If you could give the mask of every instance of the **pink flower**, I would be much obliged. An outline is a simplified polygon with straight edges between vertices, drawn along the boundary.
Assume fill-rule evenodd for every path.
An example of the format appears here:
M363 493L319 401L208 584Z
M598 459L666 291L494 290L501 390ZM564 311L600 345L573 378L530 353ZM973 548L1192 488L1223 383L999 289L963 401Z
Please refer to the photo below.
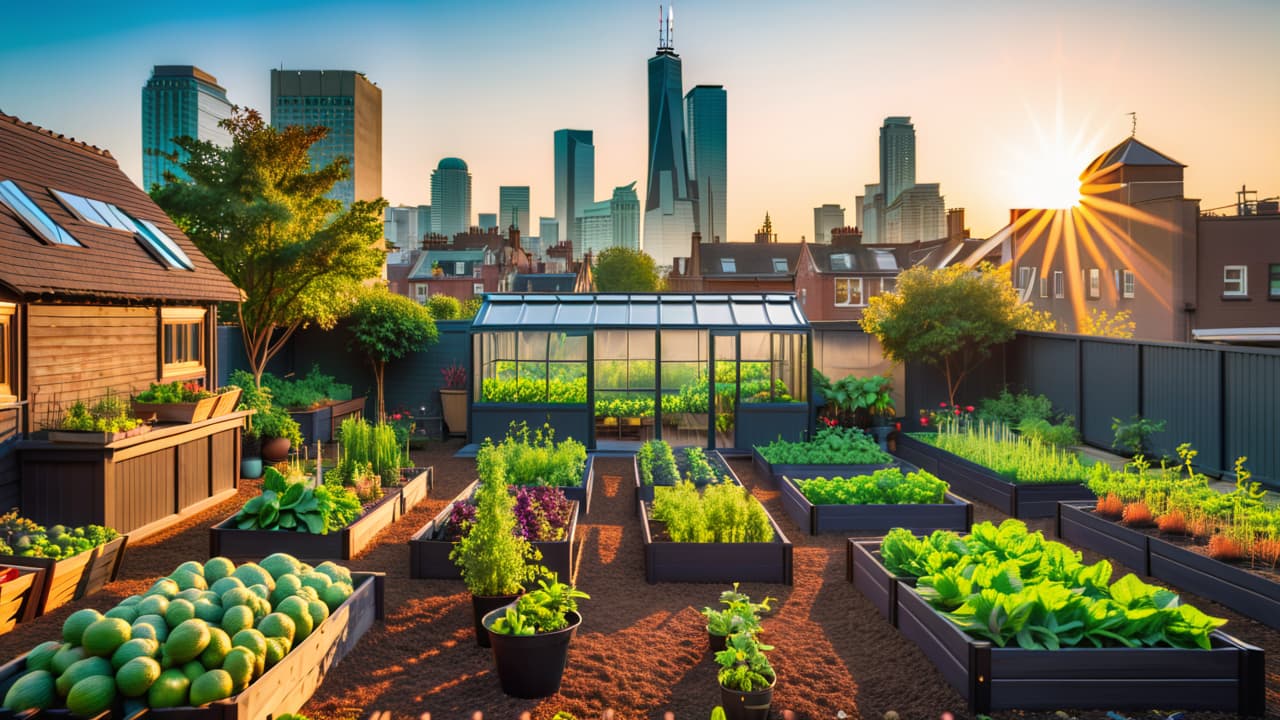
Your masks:
M974 412L974 406L970 405L965 407L965 411L970 413Z
M954 409L954 413L957 417L958 416L961 414L961 410L958 408L956 408Z
M902 428L902 426L901 422L896 422L895 425L895 430L900 432Z
M945 402L940 402L939 404L939 408L944 408L944 410L947 406L947 403Z
M923 426L928 426L929 422L929 418L923 415L920 419L920 424Z

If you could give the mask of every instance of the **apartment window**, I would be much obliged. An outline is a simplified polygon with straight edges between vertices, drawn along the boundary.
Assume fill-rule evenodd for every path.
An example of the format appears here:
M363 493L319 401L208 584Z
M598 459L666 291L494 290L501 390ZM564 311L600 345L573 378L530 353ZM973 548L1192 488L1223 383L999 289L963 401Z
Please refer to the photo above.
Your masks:
M161 340L161 376L167 380L177 379L183 377L203 375L205 371L204 332L206 311L201 308L161 308L162 335Z
M11 378L13 371L11 367L14 346L13 319L15 311L15 304L0 303L0 402L16 400Z
M1223 295L1238 297L1247 296L1247 267L1242 265L1229 265L1224 267L1224 286Z
M1062 271L1054 271L1053 276L1053 297L1059 299L1064 298L1064 276Z
M881 279L881 294L896 292L896 277L886 277Z
M1088 299L1100 299L1100 268L1091 268L1087 270Z
M463 261L458 261L454 263L455 267L455 275L460 276L466 276L466 263Z
M732 273L736 272L736 258L721 258L721 264L722 272L727 273Z
M1044 298L1048 298L1048 287L1049 283L1048 278L1042 276L1038 278L1039 290L1039 297Z
M1122 295L1124 298L1131 299L1135 297L1136 283L1136 279L1133 271L1126 269L1122 271Z
M476 296L481 296L485 292L483 283L473 283L473 294Z
M835 306L861 306L865 304L863 298L863 278L836 278L835 283Z
M787 262L785 258L773 258L772 260L773 266L774 273L786 273L788 270Z
M425 303L428 297L428 286L424 283L415 284L415 291L417 300L421 303Z
M1273 299L1280 299L1280 264L1269 264L1269 297Z
M1020 266L1019 268L1017 288L1024 291L1031 287L1034 278L1035 268L1027 266Z

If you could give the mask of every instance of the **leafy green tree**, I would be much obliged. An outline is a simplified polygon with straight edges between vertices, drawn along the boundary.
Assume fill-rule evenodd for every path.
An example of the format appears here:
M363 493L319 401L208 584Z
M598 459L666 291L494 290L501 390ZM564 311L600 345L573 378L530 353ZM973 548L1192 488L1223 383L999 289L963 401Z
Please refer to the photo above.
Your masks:
M642 251L621 247L610 247L599 254L593 269L597 289L602 292L648 292L662 290L663 280L652 257Z
M985 263L974 269L956 265L936 270L921 266L910 268L899 275L896 292L871 297L861 319L862 329L878 338L885 353L897 363L916 362L939 367L946 381L949 401L954 406L957 392L964 379L988 357L992 346L1011 340L1026 320L1027 307L1021 304L1008 275Z
M383 286L368 289L361 294L347 319L346 325L351 334L350 347L365 354L372 368L375 378L379 419L385 419L384 385L385 367L387 363L424 349L438 339L437 329L429 309L407 297L390 292Z
M455 297L443 294L432 294L427 302L426 306L435 320L450 320L457 319L461 313L462 303Z
M150 194L205 255L245 293L236 310L250 367L258 386L268 361L281 349L297 329L311 323L330 329L353 303L364 281L378 276L381 268L384 200L357 201L345 210L340 201L325 197L335 183L349 176L349 161L343 157L321 168L312 168L309 148L327 134L326 127L270 127L255 110L238 108L220 124L231 133L232 145L226 148L185 136L174 141L187 156L182 165L191 182L166 175L167 185L153 187Z

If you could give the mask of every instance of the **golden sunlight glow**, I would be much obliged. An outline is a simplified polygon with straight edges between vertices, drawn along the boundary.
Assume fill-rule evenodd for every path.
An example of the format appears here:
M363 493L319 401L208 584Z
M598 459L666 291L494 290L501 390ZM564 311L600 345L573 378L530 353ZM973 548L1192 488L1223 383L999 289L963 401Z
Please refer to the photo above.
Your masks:
M1069 137L1065 125L1062 92L1059 87L1052 127L1038 119L1028 104L1026 109L1030 137L1009 138L1006 150L1012 166L1006 171L1010 178L1009 196L1014 208L1066 209L1077 205L1081 192L1079 175L1096 153L1099 137L1098 131L1086 138L1086 123L1081 123Z

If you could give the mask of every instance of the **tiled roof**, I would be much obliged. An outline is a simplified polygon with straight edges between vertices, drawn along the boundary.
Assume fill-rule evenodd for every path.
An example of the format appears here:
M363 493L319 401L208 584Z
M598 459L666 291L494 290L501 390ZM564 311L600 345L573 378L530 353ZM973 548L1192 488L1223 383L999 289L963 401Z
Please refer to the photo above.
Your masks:
M799 243L702 243L699 248L701 263L701 272L703 277L763 276L786 277L794 274L801 247ZM774 259L784 259L788 267L785 273L774 268ZM732 259L732 270L727 270L723 260Z
M819 273L851 273L868 274L872 273L897 274L900 269L910 264L901 257L904 246L886 245L882 247L855 246L845 247L820 244L811 244L808 249Z
M408 274L408 280L430 280L433 276L432 268L434 262L464 262L483 263L485 250L481 249L473 249L471 250L432 250L423 252ZM450 273L446 273L446 277L458 277Z
M131 300L168 301L238 301L242 293L209 261L154 202L123 173L109 152L69 139L0 112L0 180L12 180L41 209L85 246L48 245L31 232L6 205L0 204L0 283L23 295L89 296ZM173 270L157 261L131 234L79 220L50 194L50 188L111 203L136 218L150 221L177 243L194 264L195 271Z

